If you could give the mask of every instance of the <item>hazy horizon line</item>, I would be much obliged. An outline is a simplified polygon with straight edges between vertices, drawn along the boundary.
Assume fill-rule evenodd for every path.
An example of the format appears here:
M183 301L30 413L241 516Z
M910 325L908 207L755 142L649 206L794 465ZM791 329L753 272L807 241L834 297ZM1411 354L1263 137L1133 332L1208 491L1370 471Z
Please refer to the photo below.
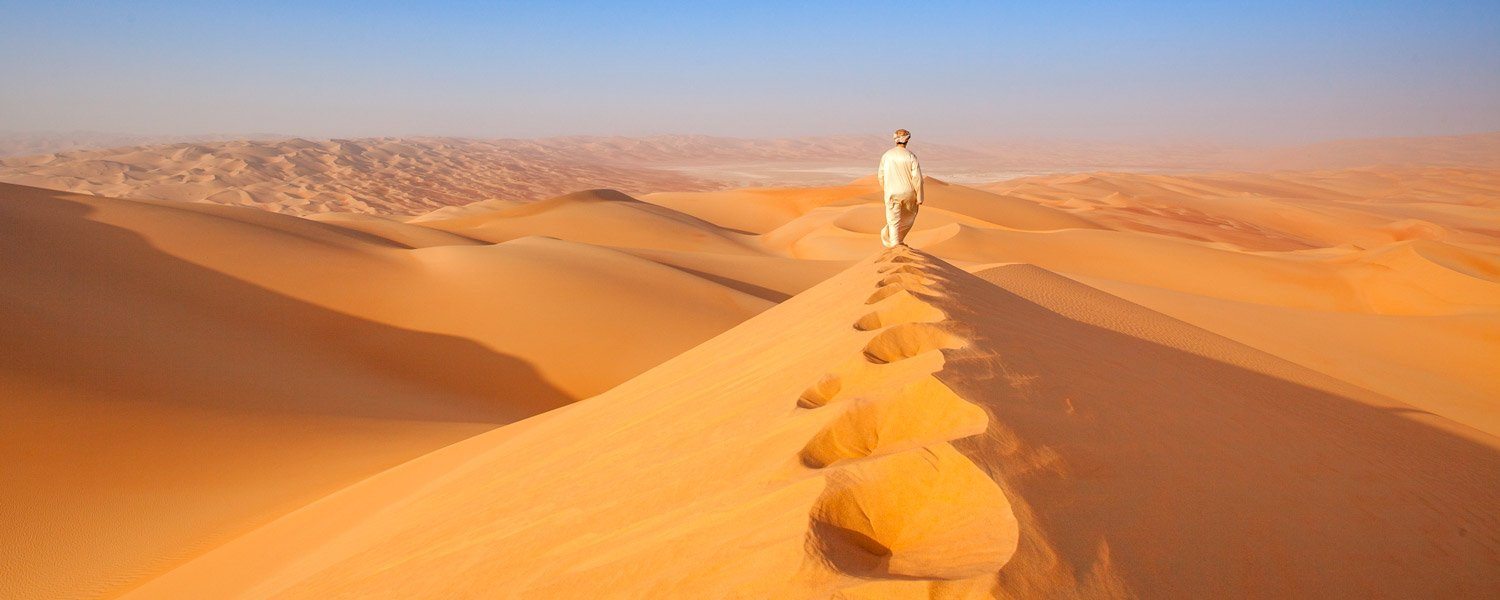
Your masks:
M373 139L441 139L533 141L555 139L608 139L701 138L728 140L805 140L886 137L886 132L852 132L785 135L745 135L676 131L644 133L568 133L529 136L494 134L465 134L416 132L373 134L317 134L269 131L223 131L151 133L86 129L0 129L0 136L91 136L192 141L205 138L220 138L212 141L283 139L303 139L314 141ZM1159 136L1107 136L1087 137L1068 135L1049 136L992 134L957 136L938 134L926 136L914 131L914 143L919 144L924 140L937 144L991 143L1012 141L1050 143L1081 143L1167 145L1177 144L1246 147L1300 146L1343 141L1473 137L1500 134L1500 129L1482 129L1462 132L1388 134L1349 136L1324 136L1282 141L1238 139L1219 137Z

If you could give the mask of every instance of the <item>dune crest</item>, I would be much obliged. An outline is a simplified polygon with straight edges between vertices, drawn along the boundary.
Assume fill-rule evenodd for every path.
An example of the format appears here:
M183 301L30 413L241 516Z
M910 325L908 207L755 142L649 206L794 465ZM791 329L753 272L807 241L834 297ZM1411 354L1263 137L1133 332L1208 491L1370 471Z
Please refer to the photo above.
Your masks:
M335 590L356 594L366 583L412 589L502 590L520 596L584 595L629 596L650 590L713 597L736 594L800 597L884 580L901 589L926 579L937 589L981 588L1017 549L1018 529L1004 491L949 442L985 432L987 414L936 379L948 351L966 346L961 329L948 330L938 308L923 300L941 295L942 276L929 276L928 257L908 251L890 251L792 300L760 318L768 323L749 323L612 391L582 404L606 411L691 411L735 435L690 441L706 433L695 427L676 429L670 412L605 435L602 442L622 445L607 455L631 462L686 442L700 448L661 464L731 461L738 477L697 481L691 512L738 514L739 518L681 521L658 534L618 530L593 543L582 537L555 547L557 553L598 552L608 543L617 559L578 557L600 579L555 578L520 574L530 567L554 572L562 563L510 554L533 543L521 539L547 533L519 522L464 545L481 555L431 548L399 560L418 571L339 575L354 553L398 551L386 535L438 516L427 503L487 503L501 473L484 468L507 453L505 440L542 439L549 419L595 419L575 410L547 414L532 433L530 425L498 431L414 462L309 507L143 586L135 595L149 598L189 593L221 567L245 559L261 543L300 545L301 522L368 501L397 510L399 521L345 531L356 542L332 553L285 553L234 572L229 581L245 584L244 593L318 596ZM799 393L795 375L755 381L729 377L679 379L702 356L739 362L747 351L762 356L783 344L762 338L762 330L798 322L810 311L819 315L811 326L819 335L793 334L816 347L774 361L820 382ZM599 489L566 479L540 484L579 501L576 525L537 515L571 532L676 488L680 484L637 482L658 490L612 495L610 501L594 504ZM465 475L432 494L387 505L395 479L416 480L445 464L465 464ZM737 568L711 562L720 549L701 557L682 548L748 535L761 540ZM888 310L895 304L919 319L891 318L881 327L861 331L853 326L867 310ZM654 575L617 563L644 559L677 564ZM460 524L439 518L434 544ZM898 288L902 293L867 299L860 291ZM649 581L624 579L609 572L646 573ZM662 384L685 391L680 395L649 392ZM667 438L645 432L661 425L676 431ZM262 581L255 571L290 574ZM505 582L515 577L532 582L518 589ZM682 464L670 468L686 474L694 469ZM745 524L764 533L736 529Z
M869 259L609 392L431 453L315 502L143 585L132 598L184 597L211 591L226 597L316 597L424 593L534 597L943 597L1235 595L1483 595L1497 591L1489 572L1500 523L1492 514L1461 509L1500 501L1500 442L1034 267L1003 267L981 279L925 253L900 250ZM865 329L853 326L889 303L919 316ZM1410 550L1437 546L1448 558L1435 562ZM1381 440L1400 438L1411 443L1398 457ZM1340 428L1313 428L1308 412Z

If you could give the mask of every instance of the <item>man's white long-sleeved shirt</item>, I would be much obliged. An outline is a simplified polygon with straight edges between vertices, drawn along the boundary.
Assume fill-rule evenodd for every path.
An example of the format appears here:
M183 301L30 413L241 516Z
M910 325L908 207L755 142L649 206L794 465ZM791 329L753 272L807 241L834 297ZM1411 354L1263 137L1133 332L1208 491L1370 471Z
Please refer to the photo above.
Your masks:
M897 146L883 153L877 173L877 177L883 188L885 199L914 193L918 203L923 202L923 178L917 157L903 146Z

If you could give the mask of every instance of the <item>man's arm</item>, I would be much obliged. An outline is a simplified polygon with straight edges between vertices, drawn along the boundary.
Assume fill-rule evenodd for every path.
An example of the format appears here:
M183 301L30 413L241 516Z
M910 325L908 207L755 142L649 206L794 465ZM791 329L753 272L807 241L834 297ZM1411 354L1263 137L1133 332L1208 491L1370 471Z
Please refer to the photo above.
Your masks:
M924 192L923 177L919 162L914 159L911 168L912 186L915 191L917 204L920 205L924 203Z
M883 155L877 168L877 180L883 189L885 184L884 177L884 173L886 166L886 157Z

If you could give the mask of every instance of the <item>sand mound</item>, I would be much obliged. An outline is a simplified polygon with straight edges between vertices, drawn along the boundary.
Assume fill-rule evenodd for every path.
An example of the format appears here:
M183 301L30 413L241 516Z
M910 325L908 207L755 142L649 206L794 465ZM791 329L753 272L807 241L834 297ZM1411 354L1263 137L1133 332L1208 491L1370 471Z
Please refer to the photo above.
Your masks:
M342 227L337 220L324 222L232 207L160 202L134 202L84 196L63 196L93 208L92 219L134 232L167 254L287 296L342 313L403 328L468 338L495 352L513 356L536 366L544 378L574 399L592 395L633 376L764 309L770 303L715 280L610 249L573 242L530 237L496 245L479 245L441 230L397 226L371 229L380 235ZM585 238L594 230L580 221L575 235L561 222L553 233L572 238ZM395 240L416 241L417 236L455 243L413 249ZM597 343L582 343L563 333L576 329L598 333ZM600 300L607 299L617 311L599 311ZM618 353L619 343L632 343L632 353Z
M483 241L436 229L409 224L392 218L359 213L322 213L307 216L311 220L333 224L343 229L362 232L378 237L407 248L422 248L436 246L459 245L482 245Z
M1492 548L1500 529L1494 516L1462 508L1491 504L1500 488L1500 443L1476 444L1473 432L1030 266L993 270L990 284L925 254L891 254L864 262L601 396L457 444L376 476L235 540L139 588L137 597L191 596L201 593L321 597L374 592L562 597L664 595L691 597L823 597L842 590L859 597L1127 595L1486 595L1494 592ZM875 332L849 326L870 310L865 297L892 270L924 275L919 297L948 316L938 323L895 323ZM1443 562L1410 551L1415 547L1443 547ZM1387 439L1406 439L1402 453L1388 452ZM866 355L872 345L892 352L875 361Z
M107 199L0 185L0 271L0 336L17 342L0 347L0 454L17 466L0 474L0 507L14 517L0 527L4 563L19 570L0 587L6 597L114 594L256 525L381 470L483 431L599 393L769 307L769 302L673 267L603 248L537 237L485 246L436 230L383 221L363 222L355 229L247 209Z
M421 225L491 242L500 242L531 235L544 235L608 246L735 254L753 254L756 250L749 238L705 221L659 206L643 202L615 190L590 190L505 209L445 219L424 220Z

